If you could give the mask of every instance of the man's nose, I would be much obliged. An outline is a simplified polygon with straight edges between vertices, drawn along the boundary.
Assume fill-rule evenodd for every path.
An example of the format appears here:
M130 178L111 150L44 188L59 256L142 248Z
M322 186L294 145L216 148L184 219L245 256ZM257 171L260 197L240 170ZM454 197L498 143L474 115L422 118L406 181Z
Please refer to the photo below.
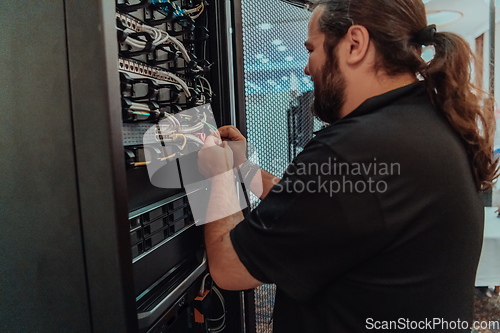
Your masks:
M309 64L308 62L304 70L305 75L310 76L309 68Z

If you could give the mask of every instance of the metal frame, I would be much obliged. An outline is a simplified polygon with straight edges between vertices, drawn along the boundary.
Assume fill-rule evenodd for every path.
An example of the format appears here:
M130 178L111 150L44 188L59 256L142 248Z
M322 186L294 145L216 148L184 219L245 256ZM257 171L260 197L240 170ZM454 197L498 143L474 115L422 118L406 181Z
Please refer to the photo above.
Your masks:
M219 59L213 65L210 74L211 82L217 82L212 87L218 97L212 102L212 109L218 126L230 124L233 117L229 111L234 109L234 95L231 94L231 88L232 80L228 66L230 53L226 52L229 29L226 20L221 19L226 15L226 0L212 1L207 8L209 16L210 45L209 50L211 59Z
M233 15L233 49L235 61L234 64L234 81L236 93L236 112L237 110L236 125L244 136L247 137L246 116L245 82L244 71L244 58L243 39L242 14L241 1L232 1L233 7L232 11Z
M133 291L132 264L129 235L126 182L122 139L120 93L118 71L118 53L115 29L115 5L113 1L102 0L89 2L65 0L70 85L72 100L72 108L82 223L91 313L94 331L107 331L133 332L137 331L137 316Z
M66 331L91 332L92 326L82 244L82 236L77 167L72 127L71 94L68 85L67 51L63 1L40 1L36 5L15 1L3 2L0 14L0 43L5 46L0 49L0 78L3 84L0 93L2 104L2 120L0 124L0 150L4 156L0 162L0 251L0 326L3 331Z

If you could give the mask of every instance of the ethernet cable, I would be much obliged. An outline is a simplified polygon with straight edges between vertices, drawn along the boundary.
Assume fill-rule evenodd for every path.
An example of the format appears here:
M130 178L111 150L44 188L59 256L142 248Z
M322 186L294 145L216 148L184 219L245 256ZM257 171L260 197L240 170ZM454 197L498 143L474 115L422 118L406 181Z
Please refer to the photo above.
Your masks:
M199 138L192 134L185 134L186 138L189 139L189 140L194 142L200 146L203 146L204 145L203 141Z
M212 286L212 289L216 294L221 302L223 313L219 318L213 319L206 319L213 322L222 320L222 322L218 327L212 328L209 327L208 330L209 332L218 333L222 332L225 328L226 327L225 322L226 313L225 306L224 298L223 297L219 290L214 286Z
M192 17L190 14L191 18L196 19L201 15L204 10L204 1L202 1L200 6L197 7L189 10L185 10L183 11L187 14L195 13L196 12L200 12Z
M210 83L205 77L201 76L199 77L200 81L200 85L202 89L202 93L203 91L203 87L204 89L202 82L201 84L201 80L203 80L207 83L210 95L213 95L213 93Z
M167 76L179 83L179 84L183 89L185 93L187 98L191 97L191 92L190 94L189 88L184 80L183 80L174 74L165 71L161 73Z
M119 14L117 13L118 22L122 25L124 33L128 35L133 33L140 32L147 32L151 36L152 40L152 44L156 46L166 43L175 45L180 52L184 60L189 63L192 61L191 57L183 44L176 38L170 35L165 31L161 30L157 28L147 26L139 22L129 23L130 19L126 17L124 18ZM128 45L138 48L143 49L147 46L146 41L128 36L123 41ZM193 72L198 72L203 71L203 68L198 65L193 70ZM127 22L128 24L133 26L134 30L127 26ZM205 8L203 4L199 6ZM118 26L117 29L121 29Z
M165 5L162 9L166 11L166 12L170 12L167 6L169 4L173 11L173 13L172 13L174 17L178 17L189 16L194 19L198 18L200 16L204 9L204 1L202 1L200 5L192 9L183 9L179 6L170 0L152 0L152 4L155 5L160 5L165 4ZM199 12L198 14L192 15L193 14L197 12Z
M124 121L144 121L148 120L150 121L157 120L162 114L157 104L152 102L148 104L133 102L125 98L122 98L122 105L123 111ZM142 116L147 117L142 119L137 119L130 115Z

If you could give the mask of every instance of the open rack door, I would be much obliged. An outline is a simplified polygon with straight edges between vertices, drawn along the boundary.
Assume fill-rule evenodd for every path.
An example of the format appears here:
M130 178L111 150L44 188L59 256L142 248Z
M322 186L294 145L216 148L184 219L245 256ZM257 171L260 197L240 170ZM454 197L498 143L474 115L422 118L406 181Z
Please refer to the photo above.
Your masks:
M304 43L307 38L307 28L311 13L305 5L308 1L276 0L272 1L258 0L241 0L234 4L235 35L235 57L238 61L236 68L236 82L243 88L238 91L238 103L239 127L246 136L249 143L256 147L258 163L260 167L280 177L293 159L313 137L313 133L323 127L323 123L314 119L311 113L313 101L313 84L303 72L309 58ZM248 307L253 309L255 321L248 330L260 333L272 332L272 317L275 289L275 285L265 285L254 289L253 299ZM256 207L260 201L252 194L251 199L251 207Z

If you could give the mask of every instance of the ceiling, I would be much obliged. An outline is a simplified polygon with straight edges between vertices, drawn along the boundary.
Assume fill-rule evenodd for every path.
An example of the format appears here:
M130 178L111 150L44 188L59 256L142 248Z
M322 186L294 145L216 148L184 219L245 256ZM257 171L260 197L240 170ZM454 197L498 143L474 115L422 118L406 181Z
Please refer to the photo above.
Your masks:
M278 0L242 0L243 32L246 81L247 85L247 93L258 93L269 89L290 91L290 81L297 82L296 77L301 91L312 90L312 84L302 71L307 63L308 55L304 46L304 42L307 38L307 26L311 13L304 9L299 8ZM438 31L451 31L463 36L472 44L475 38L489 29L489 4L482 0L430 0L426 5L427 13L439 11L456 11L464 14L458 21L438 26ZM500 7L497 7L497 23L500 18Z
M440 11L445 10L457 11L463 14L462 18L455 22L439 26L438 27L438 31L450 31L461 35L467 39L472 40L484 32L489 29L489 4L484 0L432 0L425 5L428 12ZM500 17L500 8L497 8L497 23Z

